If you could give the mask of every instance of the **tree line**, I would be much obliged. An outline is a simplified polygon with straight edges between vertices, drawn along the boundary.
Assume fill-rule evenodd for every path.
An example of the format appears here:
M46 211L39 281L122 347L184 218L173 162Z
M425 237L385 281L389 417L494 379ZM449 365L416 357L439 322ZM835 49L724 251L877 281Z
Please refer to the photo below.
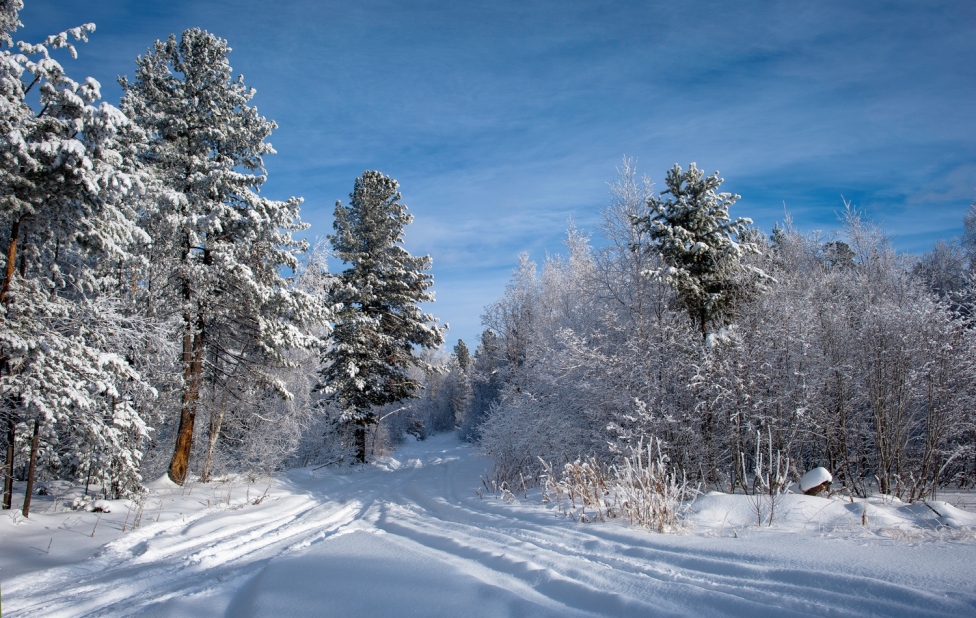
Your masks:
M942 485L976 483L976 418L973 405L976 383L976 330L973 325L976 273L976 202L967 210L963 242L942 243L920 258L897 253L883 233L847 205L840 235L803 234L787 220L766 237L747 219L728 216L738 196L720 191L721 179L695 168L672 168L660 193L625 160L602 220L600 249L575 227L566 234L567 255L548 257L540 267L523 254L502 297L485 308L481 340L468 373L471 395L462 411L464 433L479 441L494 458L496 480L511 483L537 479L547 465L595 457L607 463L619 462L633 446L657 439L668 464L701 486L727 491L751 491L768 478L797 478L810 468L824 465L842 487L861 497L874 489L911 501L930 496Z
M412 257L403 247L403 230L411 221L394 180L376 171L357 178L348 206L337 201L331 252L348 266L335 276L328 271L329 247L312 247L295 235L309 228L300 218L301 197L273 201L259 192L266 179L264 157L275 153L267 139L276 127L250 104L255 92L230 71L228 42L198 28L156 42L137 59L134 78L119 78L124 93L118 107L102 101L97 80L74 81L51 53L60 48L75 56L75 44L95 29L90 23L49 37L37 45L14 40L22 0L0 0L0 241L4 246L0 292L0 422L4 431L4 508L12 508L13 480L26 480L25 517L36 479L65 479L97 486L111 498L139 493L145 473L166 470L171 480L182 485L193 468L205 482L218 470L271 470L295 454L314 425L316 450L366 459L366 432L378 422L373 407L414 396L421 385L414 373L431 368L416 351L440 346L444 329L417 304L431 299L430 257Z

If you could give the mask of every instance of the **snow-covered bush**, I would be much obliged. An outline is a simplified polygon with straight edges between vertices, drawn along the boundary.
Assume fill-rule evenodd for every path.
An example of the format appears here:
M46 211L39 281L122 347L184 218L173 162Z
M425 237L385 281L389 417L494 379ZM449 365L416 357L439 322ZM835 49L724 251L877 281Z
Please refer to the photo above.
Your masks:
M492 457L494 464L489 474L490 479L500 484L504 482L512 484L523 479L534 485L543 469L539 462L567 461L578 456L578 450L584 442L580 430L555 406L528 396L517 396L513 393L492 405L488 418L480 427L480 445Z

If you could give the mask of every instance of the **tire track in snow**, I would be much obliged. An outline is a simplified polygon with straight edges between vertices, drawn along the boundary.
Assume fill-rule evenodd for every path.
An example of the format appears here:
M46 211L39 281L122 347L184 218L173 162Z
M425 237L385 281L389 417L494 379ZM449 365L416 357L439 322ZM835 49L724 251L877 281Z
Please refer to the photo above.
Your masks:
M416 564L445 564L449 571L520 600L508 608L536 608L538 616L755 615L976 615L976 592L940 583L940 573L910 577L894 568L895 581L885 581L884 569L854 565L828 555L836 549L856 557L855 541L782 534L751 546L746 539L661 535L628 528L615 523L580 525L538 507L476 496L487 461L449 438L437 436L425 443L408 445L395 457L343 475L314 479L305 470L292 473L289 481L279 482L268 501L236 510L202 510L181 521L149 524L110 543L92 560L4 581L7 616L69 616L130 615L145 612L179 616L181 607L196 607L198 614L226 613L246 602L261 603L267 582L281 581L281 564L301 572L304 557L328 555L332 542L352 531L374 534L370 549L389 547L391 556L416 555ZM329 600L312 587L303 593L316 615L328 614ZM382 582L363 581L362 596L382 597ZM443 590L430 590L431 608L437 607L438 595L454 593L450 579Z
M194 537L188 533L202 520L222 516L222 512L197 514L184 522L168 522L137 530L107 545L101 553L89 562L49 570L41 582L34 576L22 576L5 585L7 615L48 616L124 615L174 597L197 594L249 578L269 560L280 553L298 550L325 538L357 520L367 508L360 504L317 504L305 498L298 504L279 511L267 507L262 513L273 515L273 520L216 529L210 533Z
M514 579L564 606L611 615L646 615L649 606L657 613L670 610L687 615L691 606L718 615L756 615L858 613L944 616L972 614L975 604L972 594L960 598L852 572L839 572L759 563L727 551L674 549L654 542L669 537L647 533L635 545L633 531L625 535L626 542L610 540L619 525L577 525L565 521L557 523L513 505L461 495L449 478L472 478L471 474L448 475L449 464L435 474L414 473L414 482L404 486L376 524L378 528L440 555L442 560L461 564L475 562L483 571L481 576L501 581ZM677 605L666 602L670 598L682 599ZM575 587L562 587L566 581L575 583ZM440 497L453 496L453 503ZM439 491L428 490L439 483Z

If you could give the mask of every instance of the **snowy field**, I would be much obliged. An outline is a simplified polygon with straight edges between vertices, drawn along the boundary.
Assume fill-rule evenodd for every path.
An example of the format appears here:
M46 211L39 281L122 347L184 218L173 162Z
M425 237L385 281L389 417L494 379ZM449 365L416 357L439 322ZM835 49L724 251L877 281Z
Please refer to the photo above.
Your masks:
M777 505L772 526L757 527L757 505L748 496L706 495L693 504L686 533L666 535L631 528L621 522L580 524L532 498L507 501L478 493L488 461L449 434L409 444L370 467L341 472L300 468L272 481L195 484L182 488L157 480L142 506L115 500L104 514L65 509L73 496L37 497L29 521L8 510L0 516L0 576L3 616L451 616L845 615L976 616L976 516L941 501L908 506L876 499L860 502L787 495Z

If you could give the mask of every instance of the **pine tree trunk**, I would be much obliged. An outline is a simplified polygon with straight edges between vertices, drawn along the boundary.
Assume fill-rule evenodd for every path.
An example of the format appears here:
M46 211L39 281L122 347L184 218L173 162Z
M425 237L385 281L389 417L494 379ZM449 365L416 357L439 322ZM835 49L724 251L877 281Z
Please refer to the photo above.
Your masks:
M211 412L208 436L208 444L205 459L201 476L201 481L205 483L211 481L211 476L213 461L213 455L227 409L228 389L226 383L225 387L221 390L221 394L219 404L213 405L213 409L217 412ZM235 364L234 368L228 375L228 380L237 373L241 366L240 362ZM217 388L217 383L215 379L212 388L216 392Z
M209 428L208 443L205 460L201 476L201 481L205 483L210 481L213 454L218 437L225 412L222 406L220 411L211 415Z
M85 490L84 494L88 497L92 472L92 463L93 449L94 448L90 447L89 452L87 463L88 463Z
M12 224L11 234L7 252L7 258L5 276L0 291L0 302L5 302L7 297L11 280L15 271L20 226L24 216L16 218Z
M7 510L12 509L13 478L14 468L16 425L12 413L8 420L8 438L6 468L2 509ZM3 282L0 286L0 303L5 305L10 285L15 269L20 226L23 216L13 220L10 239L7 250L7 259ZM9 375L11 370L9 358L4 352L0 351L0 370L6 369Z
M203 366L204 336L202 329L194 334L187 333L184 337L184 381L180 422L173 456L168 473L169 478L174 482L181 485L185 482L192 445L192 440Z
M33 489L36 466L36 462L39 438L39 418L35 418L30 454L28 472L27 483L22 513L26 519L29 515L29 511Z
M8 418L8 442L6 454L6 464L3 499L3 510L9 510L12 506L12 501L14 465L16 429L16 424L12 416Z
M7 511L12 508L12 502L16 429L16 426L12 413L8 418L8 439L2 508ZM15 271L20 225L23 217L18 217L12 224L11 235L7 250L7 259L3 282L0 286L0 303L5 305L11 280ZM11 373L9 358L4 352L0 350L0 370L6 369L8 374ZM0 323L4 319L0 317Z
M357 458L361 463L366 463L367 447L367 425L365 420L357 421L355 429L356 448Z

